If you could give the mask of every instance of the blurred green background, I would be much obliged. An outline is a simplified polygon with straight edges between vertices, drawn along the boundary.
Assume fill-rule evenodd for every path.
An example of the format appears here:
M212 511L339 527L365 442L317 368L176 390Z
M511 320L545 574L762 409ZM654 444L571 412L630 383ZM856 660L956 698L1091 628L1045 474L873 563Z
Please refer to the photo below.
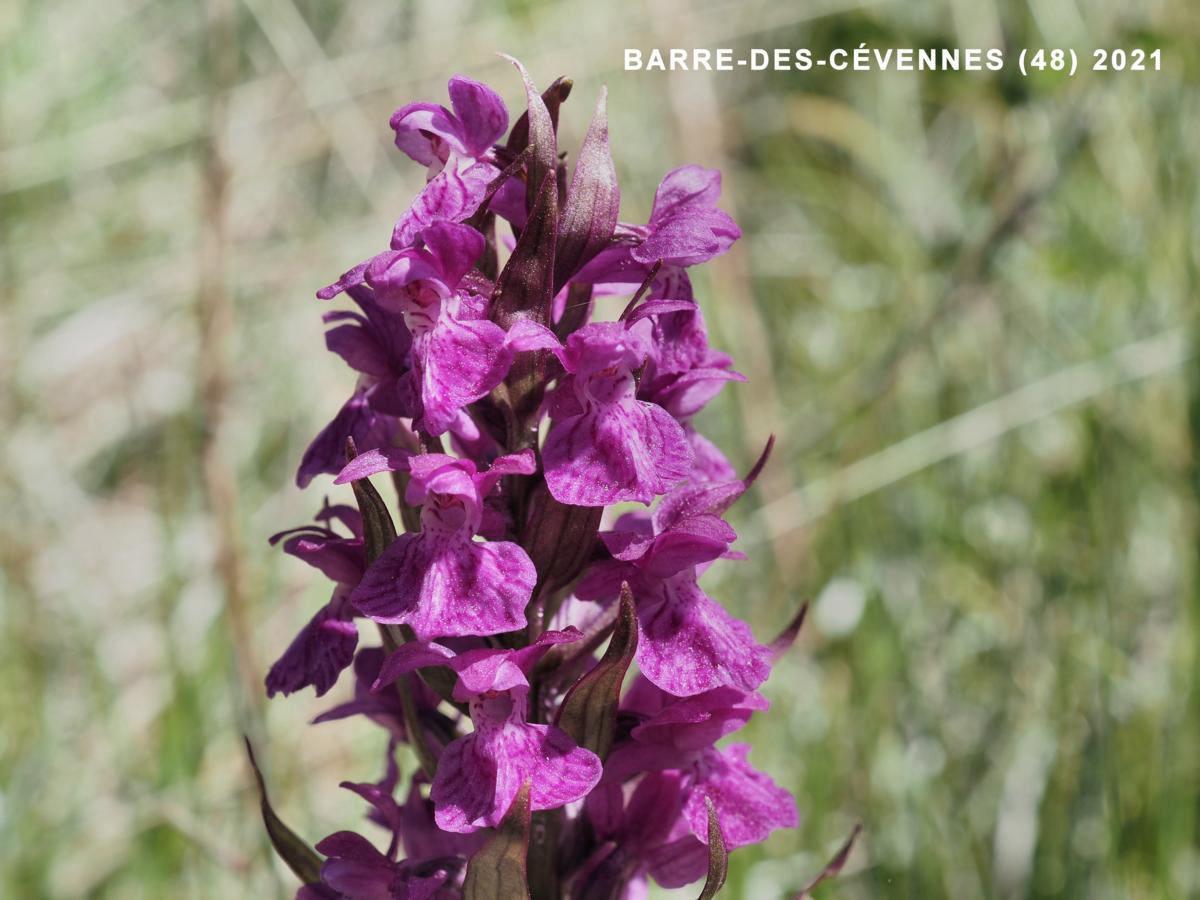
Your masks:
M308 520L328 484L299 493L291 478L301 448L347 394L352 375L324 350L315 289L382 246L424 174L390 146L389 112L414 98L445 102L444 81L455 71L490 80L517 109L520 84L494 50L521 56L542 86L561 73L576 79L560 138L573 153L604 81L627 221L644 221L657 179L685 161L718 166L745 240L698 277L715 344L733 353L752 384L728 388L701 423L744 467L772 432L779 440L770 472L731 515L752 561L713 569L708 588L770 638L803 598L815 604L805 634L765 689L775 706L750 726L754 762L797 793L804 824L734 856L729 897L786 897L816 872L857 819L867 827L844 876L818 893L838 898L1200 897L1200 588L1197 584L1200 376L1196 361L1200 7L1189 0L984 0L584 3L57 0L10 0L0 8L0 358L4 464L0 469L0 895L14 898L285 897L294 884L267 852L240 743L243 731L257 741L278 808L309 840L360 823L363 806L336 783L377 777L380 737L371 725L305 726L337 696L263 701L261 675L328 591L318 574L266 547L267 534ZM623 73L624 47L857 47L1005 47L1004 73ZM1163 72L1087 72L1095 47L1162 48ZM1016 53L1044 47L1080 51L1079 74L1016 74Z

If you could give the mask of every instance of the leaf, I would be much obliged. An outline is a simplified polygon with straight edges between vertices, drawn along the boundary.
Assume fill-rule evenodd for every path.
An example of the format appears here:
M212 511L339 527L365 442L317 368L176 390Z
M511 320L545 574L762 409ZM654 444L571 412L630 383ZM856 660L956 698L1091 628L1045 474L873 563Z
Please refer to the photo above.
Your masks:
M551 308L557 224L557 193L552 176L544 179L526 224L510 256L498 278L493 296L491 318L506 330L519 318L526 318L544 325L549 324Z
M562 833L565 820L565 811L561 808L533 812L531 819L531 828L526 867L530 896L539 900L546 898L558 898L562 896L560 880L563 874L559 869L563 865L561 853Z
M847 862L854 845L863 828L862 823L856 823L851 833L838 851L817 877L813 880L796 896L795 900L810 900L812 891L823 882L838 876Z
M279 818L270 804L263 776L257 764L249 738L244 738L249 761L257 784L263 821L272 845L279 856L304 884L320 884L321 857Z
M403 675L395 684L401 704L402 714L406 733L421 766L426 775L431 779L437 774L438 758L426 740L412 691L411 675Z
M582 507L563 504L554 499L544 485L539 485L532 496L521 543L538 571L540 595L546 595L570 584L582 571L591 558L597 542L597 535L603 511L603 507Z
M404 674L395 681L395 690L400 701L403 721L407 738L425 774L431 779L436 775L438 756L428 744L412 690L412 674ZM408 626L385 625L380 623L379 628L384 648L390 654L401 645L415 640L415 635ZM442 672L451 677L451 689L454 676L447 667L430 667L417 670L423 680L429 683L429 676L437 678Z
M513 251L498 279L492 303L491 318L507 331L518 319L526 319L547 326L550 320L557 225L557 191L552 173L544 179L535 204ZM519 353L511 366L502 391L507 406L506 445L510 453L534 446L538 437L533 424L544 397L549 357L547 350Z
M506 182L526 168L533 151L527 146L495 177L489 183L477 210L465 223L484 234L488 244L485 250L485 258L495 255L494 234L490 234L491 227L488 223L488 216L495 216L490 211L490 205L495 195ZM486 263L479 266L482 274L494 281L496 275L494 269L489 273Z
M526 179L526 204L529 214L512 254L499 276L492 297L490 318L507 331L518 319L527 319L544 326L550 322L558 225L558 194L555 120L545 99L538 94L528 73L519 61L503 54L520 72L526 90L527 112L523 120L527 134L522 140L520 121L513 129L508 148L519 154L530 147ZM536 438L532 423L543 398L547 379L548 355L544 350L518 354L501 389L495 393L505 407L507 451L513 452L534 446ZM570 92L570 81L560 80L558 93L551 94L551 103L559 102Z
M532 213L544 182L548 177L554 189L554 199L557 204L557 149L556 140L557 98L559 103L570 93L571 83L568 79L559 79L560 90L551 95L550 102L555 104L555 111L552 116L548 103L537 91L529 74L523 65L512 56L500 55L512 62L520 73L526 90L527 111L514 127L508 149L518 153L528 145L534 149L528 166L526 192L526 207ZM524 121L526 134L523 141L519 132Z
M607 89L602 88L591 122L582 144L567 199L561 215L555 265L554 292L558 292L567 281L608 244L614 232L618 219L620 195L616 172L609 145L606 106Z
M530 896L526 871L531 815L531 784L525 781L504 817L487 841L471 858L467 867L463 889L463 900L519 900Z
M573 82L570 78L559 76L541 93L541 98L548 112L552 127L556 132L561 104L567 100L573 87ZM518 118L510 132L505 148L511 155L516 156L525 150L529 143L529 115L527 110Z
M701 894L697 900L712 900L724 885L728 874L728 851L725 845L715 807L711 799L705 798L708 815L708 845L709 853L708 874Z
M622 682L635 654L638 642L638 629L635 602L627 583L622 583L617 621L609 646L600 661L571 687L560 705L556 723L581 746L594 752L603 760L611 747L614 737Z
M365 551L368 565L373 564L397 536L397 532L385 502L376 489L366 477L351 482L358 507L363 520ZM348 438L346 451L348 460L355 458L358 454L353 440Z
M809 604L806 600L801 606L791 621L777 637L768 645L773 659L777 660L785 654L794 643L806 618L809 608Z

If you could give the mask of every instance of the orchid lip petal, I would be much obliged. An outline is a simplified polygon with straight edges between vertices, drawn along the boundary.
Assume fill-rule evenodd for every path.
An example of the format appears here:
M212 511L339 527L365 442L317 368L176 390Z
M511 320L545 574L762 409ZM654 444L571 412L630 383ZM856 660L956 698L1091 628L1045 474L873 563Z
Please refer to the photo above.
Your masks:
M525 626L525 606L529 602L537 574L524 551L516 544L505 542L477 542L456 534L402 534L367 571L349 599L363 614L383 624L409 624L420 640L442 636L487 635L516 630Z

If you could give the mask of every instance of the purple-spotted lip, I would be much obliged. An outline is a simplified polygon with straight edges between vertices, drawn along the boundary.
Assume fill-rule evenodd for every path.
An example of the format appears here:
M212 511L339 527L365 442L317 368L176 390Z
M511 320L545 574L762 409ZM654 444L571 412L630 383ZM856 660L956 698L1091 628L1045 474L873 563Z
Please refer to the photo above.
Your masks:
M464 500L460 497L447 494L435 493L427 496L422 513L422 524L427 530L431 527L441 531L456 532L473 527Z
M482 716L494 721L501 722L510 720L514 713L516 705L511 691L503 691L489 690L480 695L472 705L473 709L477 709Z

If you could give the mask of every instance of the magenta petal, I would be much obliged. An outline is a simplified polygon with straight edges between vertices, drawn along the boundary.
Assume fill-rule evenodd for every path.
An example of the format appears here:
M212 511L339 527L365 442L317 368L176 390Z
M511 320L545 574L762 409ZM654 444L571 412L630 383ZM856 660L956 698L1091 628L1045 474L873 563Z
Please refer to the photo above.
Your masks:
M727 382L736 381L745 382L747 378L736 371L712 367L700 367L656 384L656 389L652 397L646 396L665 408L678 419L685 419L695 415L717 395Z
M360 451L370 449L386 444L395 428L395 420L379 414L369 407L366 392L360 389L355 392L339 411L335 417L314 439L304 453L296 475L297 486L304 488L319 474L337 474L345 464L346 438L353 438Z
M593 322L572 333L567 339L563 350L558 355L565 368L576 375L597 375L603 370L609 370L615 367L631 370L641 366L652 349L649 326L632 327L622 322ZM602 379L609 383L610 389L625 386L625 377L609 377Z
M403 713L398 694L393 691L371 692L371 686L378 678L385 655L384 648L376 646L364 648L358 652L354 664L355 685L353 699L328 710L314 719L314 724L342 719L358 715L365 716L386 730L398 741L409 740L403 724ZM442 701L420 679L411 682L413 697L420 712L431 711Z
M401 835L405 855L412 859L424 860L443 859L450 857L470 857L482 842L484 834L466 835L447 832L438 828L434 819L434 808L432 802L423 797L419 785L421 777L413 777L407 799L401 809Z
M338 892L339 896L352 897L356 900L390 900L393 896L390 885L397 872L396 865L364 838L352 832L344 831L329 836L316 845L319 852L329 857L321 866L321 878L324 883Z
M391 362L385 350L368 330L360 324L343 324L330 329L325 334L326 349L338 355L355 371L379 377L385 377L392 374Z
M697 208L713 208L719 200L722 180L720 171L692 164L676 168L664 176L656 192L652 208L650 223L655 224L666 219Z
M381 667L378 675L371 686L371 691L377 691L394 682L403 675L416 669L429 666L445 665L447 661L454 658L454 652L435 642L416 641L403 644L387 656Z
M599 537L614 559L625 561L636 561L642 559L656 541L649 518L634 519L627 515L617 522L614 531L600 533Z
M618 597L622 582L632 580L638 573L634 566L619 561L601 560L595 562L585 570L583 577L577 582L572 595L580 601L605 603L614 600Z
M503 816L504 808L497 800L498 763L481 750L479 735L474 733L450 743L444 750L440 758L430 797L435 806L435 822L442 830L462 833L496 825Z
M481 648L463 653L452 664L458 675L458 682L454 690L455 698L465 702L473 696L491 692L503 693L530 687L526 675L512 658L514 654L510 651Z
M625 821L622 830L626 839L635 847L645 849L662 843L670 838L672 833L680 823L679 819L682 811L681 775L677 772L651 771L642 777L631 795L624 814Z
M768 445L759 461L744 480L735 478L719 482L703 481L693 481L685 482L663 499L654 512L653 521L656 531L661 533L683 527L695 531L695 523L709 519L717 519L742 497L757 478L773 444L773 440Z
M694 834L707 844L707 813L705 798L712 799L724 839L730 849L762 841L776 828L795 827L799 824L799 816L795 801L790 793L776 785L769 777L750 766L746 759L750 747L746 744L735 744L720 750L708 749L696 763L694 780L685 803L685 813Z
M497 457L486 471L476 476L476 483L479 495L483 497L489 494L502 477L509 475L529 475L536 471L537 465L536 456L530 448L517 453Z
M570 625L560 630L550 630L543 632L533 643L512 652L512 657L515 663L525 672L529 672L532 668L552 646L569 643L573 643L583 639L584 635L578 628Z
M693 301L685 300L657 299L646 302L639 306L624 320L627 326L631 326L642 320L651 316L662 315L675 312L683 312L692 313L696 307Z
M393 249L400 250L413 246L425 229L437 222L461 222L475 212L483 198L489 184L500 171L487 163L451 157L444 168L428 183L395 225L391 243Z
M682 887L697 881L706 876L708 864L708 847L690 834L652 849L645 856L650 875L661 887L670 889Z
M448 222L439 222L424 230L420 235L427 249L441 268L442 280L448 285L457 285L484 251L485 239L482 234L469 226Z
M395 145L416 162L430 167L441 158L434 151L429 135L435 135L447 144L464 149L461 138L461 125L444 106L425 102L406 104L394 112L390 119L390 127L395 131Z
M636 659L644 675L659 688L676 696L690 696L725 685L749 692L757 688L770 674L770 650L756 642L748 625L734 618L701 590L691 572L684 572L661 583L657 596L638 599L639 641Z
M524 182L515 178L508 178L492 197L488 209L510 223L517 229L523 229L528 222L528 215L525 204L525 186Z
M357 627L351 618L353 609L335 594L334 599L319 611L299 633L278 661L271 667L266 678L266 688L269 697L277 693L290 694L312 684L318 697L325 694L336 682L341 672L352 663L358 639Z
M419 639L426 640L438 637L494 634L526 627L524 612L536 580L536 570L526 554L517 544L505 542L474 542L460 534L401 534L367 571L349 599L362 613L378 622L410 624Z
M415 340L413 349L420 359L424 429L435 435L447 432L462 408L486 395L503 380L512 358L505 349L505 332L494 323L486 320L457 321L445 315L433 330Z
M600 783L587 796L584 807L587 817L591 824L596 837L603 842L617 837L623 821L624 801L623 789L621 783Z
M406 470L412 452L401 448L391 448L381 449L377 448L360 454L350 461L335 478L334 484L344 484L386 471L390 472Z
M319 290L316 295L318 299L328 300L349 289L363 283L366 271L374 259L374 257L360 263L342 274L337 281Z
M682 698L669 698L669 702L655 715L632 730L632 737L639 742L668 744L681 750L696 750L712 745L722 737L739 729L746 723L754 712L766 710L770 705L764 696L756 692L746 693L734 688L722 687L693 696Z
M320 883L303 885L294 896L294 900L339 900L343 895L324 884Z
M387 697L366 696L356 698L330 708L312 719L312 725L345 719L358 715L364 715L392 731L397 740L405 738L399 710L395 709L395 704Z
M409 470L412 477L406 492L406 501L414 505L423 504L430 493L446 493L465 498L478 499L474 480L475 472L474 464L467 460L461 460L444 453L428 453L413 456L409 463Z
M487 474L497 474L501 475L518 474L528 475L536 471L536 456L531 449L526 449L517 453L504 455L496 458L492 463Z
M507 342L510 349L517 352L542 349L556 351L562 350L560 343L552 331L544 326L527 319L518 319L509 329L507 333Z
M532 644L516 650L480 648L465 651L457 656L450 664L459 677L454 689L455 699L465 702L479 695L521 691L524 698L529 686L527 674L551 646L580 640L584 636L577 628L568 627L563 630L547 630Z
M669 374L682 374L698 367L729 367L733 361L708 347L707 329L701 312L698 306L689 311L683 310L656 315L652 321L656 381ZM676 266L666 267L676 289L691 293L691 287L685 270Z
M611 245L601 252L572 277L572 282L599 285L619 285L640 284L648 274L649 266L633 260L631 255L632 245L625 243Z
M442 282L441 266L428 250L411 248L406 250L384 252L373 258L365 273L366 284L371 288L377 301L394 314L402 311L407 285L420 281Z
M621 702L621 708L645 718L651 718L657 714L663 709L664 705L675 698L662 691L647 680L644 676L638 675L626 689Z
M538 470L538 459L533 450L522 450L513 454L508 454L494 458L492 465L488 472L503 475L531 475Z
M386 757L386 771L382 779L377 782L358 783L347 781L340 782L340 787L354 792L374 808L367 814L370 820L388 829L398 841L402 815L394 796L396 787L399 782L399 769L394 757L395 743L389 745Z
M325 536L317 532L307 531L288 538L284 544L284 551L316 568L337 584L352 585L358 582L365 567L365 558L361 541Z
M716 515L694 517L673 525L670 529L658 535L650 544L646 553L639 561L639 568L653 577L666 579L684 569L710 562L723 556L737 536L730 526Z
M356 537L363 537L363 524L361 514L356 507L344 504L330 504L326 502L313 518L328 525L335 521L343 525ZM270 541L274 542L276 538L272 537Z
M633 741L619 743L613 747L604 764L603 779L604 784L619 784L639 773L677 769L689 759L686 755L682 755L679 749L665 744L644 744Z
M627 399L557 423L549 432L543 451L547 485L552 496L560 502L582 506L602 506L629 501L648 503L688 475L693 465L692 451L682 427L660 406Z
M387 862L386 858L370 841L354 832L342 831L330 835L318 842L315 848L321 853L331 857L367 863L374 862Z
M695 476L705 480L720 482L735 479L737 475L736 470L716 445L710 440L693 429L688 429L688 436L695 455Z
M701 213L691 214L665 222L655 228L645 242L631 251L635 260L646 263L661 259L673 265L688 266L704 262L728 250L740 233L732 219L718 209Z
M500 449L494 437L488 432L480 428L465 410L460 410L449 430L453 449L461 456L480 464Z
M498 94L485 84L459 75L450 78L448 88L454 113L461 123L464 148L469 155L480 158L502 137L508 126L508 114L505 104Z
M430 796L436 806L435 818L439 827L446 831L467 832L496 825L504 815L523 782L528 779L532 785L531 806L534 811L557 808L585 796L599 781L602 768L599 758L588 750L577 747L567 735L554 725L513 724L477 732L448 744L442 755Z

